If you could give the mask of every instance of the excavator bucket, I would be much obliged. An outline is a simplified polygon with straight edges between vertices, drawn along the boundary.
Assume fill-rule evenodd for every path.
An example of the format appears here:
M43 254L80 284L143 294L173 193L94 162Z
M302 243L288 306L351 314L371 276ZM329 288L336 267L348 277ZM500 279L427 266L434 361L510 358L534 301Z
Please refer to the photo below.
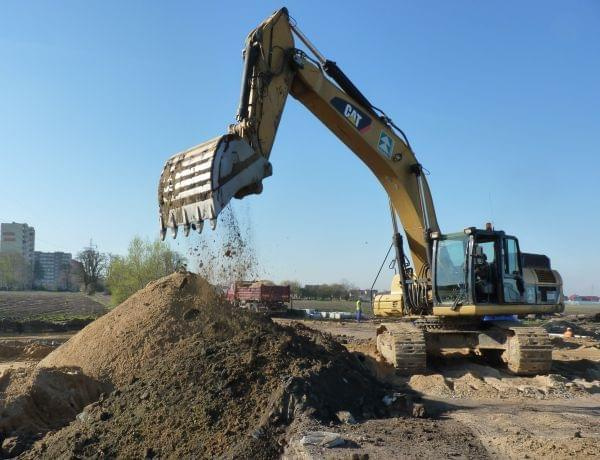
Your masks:
M201 231L207 219L215 229L218 215L233 197L240 198L252 193L260 193L262 189L262 179L271 175L271 165L266 158L259 154L242 138L234 134L226 134L177 154L170 158L166 163L160 178L158 191L160 232L161 240L165 238L167 227L171 230L174 239L177 235L178 227L182 226L185 237L189 234L190 229Z

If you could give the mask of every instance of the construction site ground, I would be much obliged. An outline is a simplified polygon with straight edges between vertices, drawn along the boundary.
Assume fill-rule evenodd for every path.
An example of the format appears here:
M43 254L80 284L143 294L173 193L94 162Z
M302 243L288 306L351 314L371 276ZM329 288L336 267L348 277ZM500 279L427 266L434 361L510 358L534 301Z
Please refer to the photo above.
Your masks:
M0 458L115 458L188 458L342 458L597 458L600 439L600 350L598 317L567 317L556 320L556 329L570 324L581 337L565 338L554 336L553 366L550 376L517 377L476 357L454 352L429 362L427 374L401 377L376 354L375 339L376 322L269 319L245 312L241 314L211 298L204 283L193 275L176 274L151 285L77 334L7 334L0 336Z
M518 377L501 368L494 368L479 358L458 352L450 352L439 358L429 361L427 374L408 377L397 376L391 367L382 362L376 351L374 337L378 321L347 321L293 320L334 336L350 350L362 354L369 366L379 379L401 388L409 388L422 395L427 411L433 417L435 429L429 432L430 427L414 430L403 420L402 428L389 426L387 420L371 421L353 429L360 435L389 432L389 436L382 444L396 446L392 439L399 437L411 445L400 450L401 455L430 457L437 449L441 439L461 439L455 452L447 445L443 451L449 456L470 457L471 444L484 447L485 455L495 458L566 458L570 456L597 458L600 444L600 342L596 337L576 338L553 337L553 366L550 376ZM600 323L586 321L580 317L576 322L581 327L590 326L590 332L600 332ZM384 457L385 451L365 449L369 453ZM292 321L285 319L274 319L284 325Z

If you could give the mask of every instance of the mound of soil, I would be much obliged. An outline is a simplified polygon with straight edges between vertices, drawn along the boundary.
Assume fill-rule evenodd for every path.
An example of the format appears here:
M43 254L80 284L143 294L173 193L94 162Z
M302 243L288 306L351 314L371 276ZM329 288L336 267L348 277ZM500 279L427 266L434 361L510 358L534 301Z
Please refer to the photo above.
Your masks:
M0 374L0 441L4 442L8 438L12 438L16 442L10 453L18 453L28 444L41 437L45 432L62 427L76 416L79 411L85 406L99 398L103 391L110 391L112 387L100 383L84 375L77 369L37 369L30 373L17 371L10 369ZM3 450L0 457L4 457L8 453Z
M350 411L356 419L384 416L387 410L381 401L385 391L358 359L332 338L302 326L283 327L262 316L232 308L204 279L189 273L177 273L151 284L106 315L87 327L44 359L38 367L38 372L49 372L54 368L77 368L91 381L113 386L115 390L86 407L71 424L37 442L26 458L60 458L73 456L136 457L224 457L275 458L282 451L287 427L297 416L310 416L324 423L336 422L337 411Z

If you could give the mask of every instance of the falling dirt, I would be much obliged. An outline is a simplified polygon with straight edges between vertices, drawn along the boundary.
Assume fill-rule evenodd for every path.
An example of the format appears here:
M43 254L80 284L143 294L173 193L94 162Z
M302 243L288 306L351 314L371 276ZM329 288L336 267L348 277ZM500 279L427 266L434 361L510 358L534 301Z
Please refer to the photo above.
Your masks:
M233 281L258 279L260 272L258 260L255 252L249 219L245 219L242 226L230 203L219 215L219 233L204 232L190 239L191 245L188 251L188 255L191 265L200 275L213 284L223 286L229 286Z

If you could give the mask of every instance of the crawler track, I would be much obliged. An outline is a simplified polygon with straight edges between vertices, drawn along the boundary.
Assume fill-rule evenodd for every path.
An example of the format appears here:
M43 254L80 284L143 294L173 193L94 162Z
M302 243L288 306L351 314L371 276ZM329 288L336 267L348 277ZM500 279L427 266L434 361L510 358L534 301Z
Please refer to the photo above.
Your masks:
M551 367L552 361L552 346L547 332L542 327L512 327L508 329L513 335L507 338L507 348L503 354L503 358L506 362L509 370L518 375L532 375L548 373Z
M377 348L387 361L393 364L398 373L409 375L424 373L426 369L426 346L424 333L422 330L410 323L383 323L378 331L377 340Z

